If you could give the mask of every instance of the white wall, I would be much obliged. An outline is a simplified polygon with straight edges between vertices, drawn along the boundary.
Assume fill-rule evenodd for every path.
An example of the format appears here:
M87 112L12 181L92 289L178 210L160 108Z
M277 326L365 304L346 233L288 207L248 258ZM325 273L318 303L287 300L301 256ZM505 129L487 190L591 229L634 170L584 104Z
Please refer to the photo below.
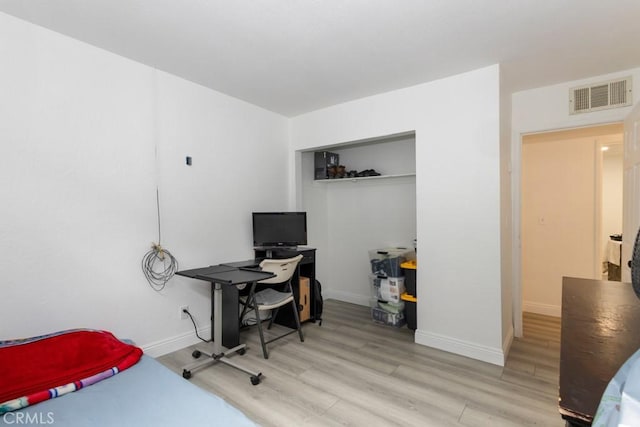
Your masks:
M635 83L640 82L640 68L637 68L594 77L518 92L512 95L512 132L511 139L512 143L513 233L514 280L513 289L514 306L516 310L514 320L516 336L520 336L522 332L522 325L519 307L522 303L520 236L521 197L520 193L521 183L521 152L522 136L529 133L575 128L619 122L631 111L632 107L617 108L573 115L569 115L569 89L576 86L604 81L631 75ZM637 104L639 97L637 89L633 95L633 105Z
M640 81L640 68L613 73L579 80L565 82L560 84L514 93L512 97L512 118L513 136L518 140L520 134L580 127L607 123L620 122L630 112L632 107L617 108L573 115L569 115L569 89L576 86L591 84L632 75L634 84ZM640 99L639 90L633 90L633 106Z
M500 137L499 66L492 66L468 73L331 107L294 118L291 125L292 149L297 150L311 150L317 147L416 130L416 212L418 248L418 294L416 342L499 364L504 364L501 271ZM319 265L319 274L335 266Z
M599 154L595 137L573 137L562 132L555 139L544 134L525 136L522 150L522 282L524 311L560 316L562 296L561 291L563 276L595 278L599 261L595 249L597 208L595 156Z
M206 336L209 332L210 301L208 284L175 277L160 294L152 290L142 275L140 263L151 242L158 240L155 192L160 187L163 244L178 258L182 269L251 256L251 210L285 209L288 204L288 120L278 115L0 13L0 118L0 197L4 203L0 215L0 249L3 308L0 314L0 339L30 336L67 328L87 327L111 330L118 336L131 338L155 356L197 341L190 321L179 319L179 306L188 304ZM184 165L187 154L193 157L193 167Z

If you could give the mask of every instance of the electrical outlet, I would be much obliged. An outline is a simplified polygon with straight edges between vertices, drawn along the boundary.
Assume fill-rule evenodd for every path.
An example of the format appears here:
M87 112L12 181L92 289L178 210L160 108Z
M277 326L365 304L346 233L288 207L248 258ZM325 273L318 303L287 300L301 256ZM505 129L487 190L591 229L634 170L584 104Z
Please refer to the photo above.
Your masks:
M183 305L182 307L181 305L179 309L180 313L180 319L187 319L189 318L188 314L183 311L185 310L189 311L189 306L187 305Z

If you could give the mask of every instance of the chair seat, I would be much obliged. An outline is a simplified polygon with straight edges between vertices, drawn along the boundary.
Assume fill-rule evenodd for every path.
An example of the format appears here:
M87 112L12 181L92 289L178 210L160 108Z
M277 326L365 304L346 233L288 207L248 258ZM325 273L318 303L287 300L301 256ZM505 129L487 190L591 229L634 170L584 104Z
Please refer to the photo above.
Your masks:
M258 306L258 310L265 310L275 308L290 302L293 298L293 295L289 292L280 292L275 290L271 288L267 288L254 294L254 300Z

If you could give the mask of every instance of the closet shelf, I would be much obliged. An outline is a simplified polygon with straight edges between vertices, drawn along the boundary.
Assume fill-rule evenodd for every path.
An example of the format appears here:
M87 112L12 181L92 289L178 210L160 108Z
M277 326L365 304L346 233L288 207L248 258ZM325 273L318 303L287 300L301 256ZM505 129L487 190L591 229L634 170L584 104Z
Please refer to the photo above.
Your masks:
M315 180L314 182L328 183L347 182L354 182L366 180L383 179L388 179L404 177L408 177L415 176L415 173L406 173L404 174L382 175L377 176L357 177L350 177L329 179L325 179Z

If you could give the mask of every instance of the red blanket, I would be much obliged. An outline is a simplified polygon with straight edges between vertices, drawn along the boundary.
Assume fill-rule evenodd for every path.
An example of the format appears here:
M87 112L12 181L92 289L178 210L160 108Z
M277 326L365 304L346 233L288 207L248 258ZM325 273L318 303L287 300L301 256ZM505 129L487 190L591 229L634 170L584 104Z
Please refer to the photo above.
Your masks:
M50 389L83 380L110 369L114 369L114 374L135 364L141 358L142 350L119 340L109 332L89 330L74 330L26 340L7 342L0 342L0 404L9 400L46 392ZM83 386L78 383L78 389Z

